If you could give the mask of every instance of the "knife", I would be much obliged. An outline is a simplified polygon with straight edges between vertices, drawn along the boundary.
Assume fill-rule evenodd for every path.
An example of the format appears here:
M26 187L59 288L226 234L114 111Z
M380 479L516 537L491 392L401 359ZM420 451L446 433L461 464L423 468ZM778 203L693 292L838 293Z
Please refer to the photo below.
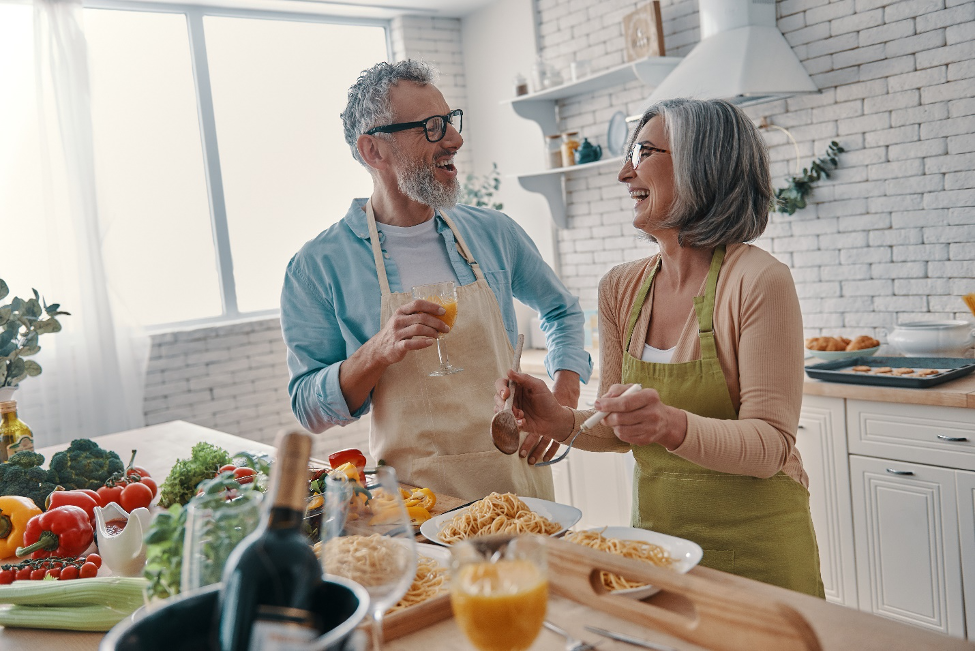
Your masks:
M593 626L585 625L584 628L589 631L600 635L609 638L647 649L663 651L674 651L676 648L649 642L638 638L627 635L617 633Z

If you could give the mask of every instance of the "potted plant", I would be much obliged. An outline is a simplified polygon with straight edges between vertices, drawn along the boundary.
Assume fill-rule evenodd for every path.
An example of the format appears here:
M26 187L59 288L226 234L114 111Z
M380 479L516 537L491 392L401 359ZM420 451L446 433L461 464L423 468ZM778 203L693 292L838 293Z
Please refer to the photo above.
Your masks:
M32 298L25 300L16 296L8 304L0 306L0 401L10 401L20 381L26 377L39 375L43 368L35 361L27 358L39 352L38 338L41 334L58 332L62 328L56 316L71 314L60 310L60 304L46 304L35 288ZM9 295L9 289L4 280L0 278L0 301Z

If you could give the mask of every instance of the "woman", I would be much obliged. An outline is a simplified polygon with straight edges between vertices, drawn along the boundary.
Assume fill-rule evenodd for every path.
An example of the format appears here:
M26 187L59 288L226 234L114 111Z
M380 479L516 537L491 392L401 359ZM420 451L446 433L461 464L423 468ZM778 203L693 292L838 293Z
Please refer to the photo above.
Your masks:
M755 126L740 110L725 101L671 100L656 104L644 114L630 141L629 154L618 177L634 199L634 225L659 245L660 254L613 268L600 282L601 397L594 407L609 414L597 428L577 438L575 445L584 449L635 453L633 525L696 541L704 550L703 565L823 597L817 548L810 515L807 477L795 444L803 385L802 317L789 269L761 249L745 243L759 237L766 226L772 194L766 148ZM548 460L548 440L566 441L592 413L561 407L540 380L510 371L516 386L514 414L521 429L544 437L527 455ZM508 394L506 379L498 379L496 403L500 407ZM631 382L645 388L627 397L619 397Z

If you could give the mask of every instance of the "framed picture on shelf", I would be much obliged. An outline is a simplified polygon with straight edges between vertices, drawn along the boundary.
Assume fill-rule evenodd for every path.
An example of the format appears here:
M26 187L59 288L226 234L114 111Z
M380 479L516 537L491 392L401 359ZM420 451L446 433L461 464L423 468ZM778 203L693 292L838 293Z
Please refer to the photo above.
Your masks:
M623 20L623 30L626 48L626 61L630 62L650 56L665 56L665 49L660 6L658 0L653 0L639 7L634 11L626 15Z

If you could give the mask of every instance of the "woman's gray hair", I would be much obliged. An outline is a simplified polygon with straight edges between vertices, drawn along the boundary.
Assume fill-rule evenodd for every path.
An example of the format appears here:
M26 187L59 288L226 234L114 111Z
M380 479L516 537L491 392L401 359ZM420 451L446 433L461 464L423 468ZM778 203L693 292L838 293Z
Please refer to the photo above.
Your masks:
M759 237L766 228L773 195L767 147L755 125L739 108L723 100L671 99L658 102L646 111L632 134L627 151L629 153L640 131L655 115L663 117L674 169L674 188L673 203L663 227L678 229L678 243L684 247L711 248L721 245L752 241Z
M343 122L344 136L354 158L369 169L359 153L356 144L358 137L374 127L391 123L393 119L389 96L390 88L401 81L409 81L424 85L434 82L437 74L435 69L425 62L414 60L406 60L393 63L381 62L362 72L357 80L349 89L347 106L340 116Z

